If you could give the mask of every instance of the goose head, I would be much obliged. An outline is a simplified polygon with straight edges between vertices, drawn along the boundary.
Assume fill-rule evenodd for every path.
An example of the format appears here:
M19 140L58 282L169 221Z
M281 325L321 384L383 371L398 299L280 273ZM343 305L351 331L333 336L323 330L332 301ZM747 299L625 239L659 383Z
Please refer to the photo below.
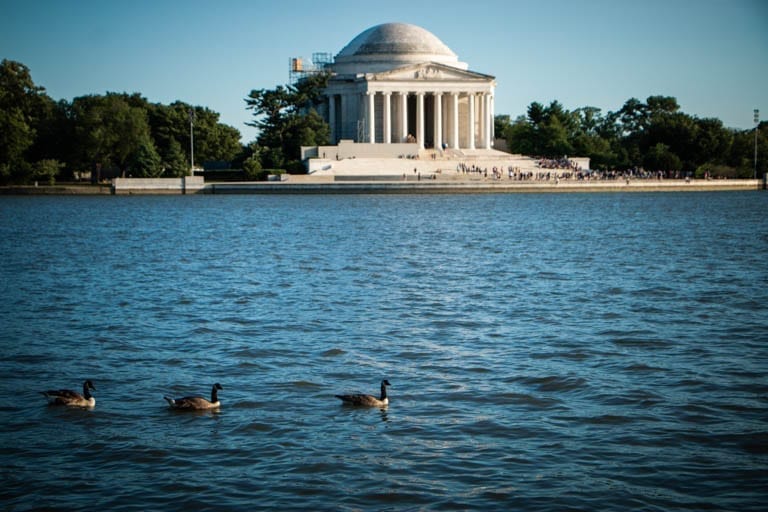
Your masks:
M90 379L87 379L83 384L83 395L86 399L91 397L91 393L90 392L91 390L95 391L96 389L93 383Z

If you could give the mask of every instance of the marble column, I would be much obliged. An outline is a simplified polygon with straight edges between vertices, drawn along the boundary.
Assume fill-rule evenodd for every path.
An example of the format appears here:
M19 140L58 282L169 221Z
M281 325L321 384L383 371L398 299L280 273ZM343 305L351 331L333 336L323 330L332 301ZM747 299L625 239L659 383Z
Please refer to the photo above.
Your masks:
M438 92L434 92L434 148L442 150L442 93Z
M451 93L452 99L452 135L451 140L452 148L459 149L459 94L460 93L456 92Z
M368 98L367 105L368 135L368 143L375 143L375 93L372 91L367 91L366 93Z
M489 106L490 116L490 143L492 147L496 136L495 131L495 99L492 93L489 96L489 102L490 108Z
M469 102L469 131L468 129L469 134L468 149L475 149L475 99L476 97L474 93L470 93L468 98Z
M335 103L336 95L329 95L329 114L330 136L330 140L331 144L337 144L336 121L336 112Z
M386 145L391 143L391 120L391 92L385 92L383 95L383 125L383 141Z
M417 92L417 104L416 108L417 124L417 132L416 137L419 150L424 148L424 121L425 123L424 114L424 92Z
M348 105L349 100L346 94L340 94L340 132L338 135L338 140L351 137L348 131L347 122L349 103ZM356 136L352 135L353 140L357 141Z
M486 149L491 149L492 135L493 124L492 103L492 97L489 93L485 93L484 98L485 124L483 146Z
M407 100L407 92L399 92L400 102L400 133L399 142L406 142L408 134L408 123Z
M486 96L484 93L478 94L478 105L479 113L478 117L479 123L478 122L479 138L479 148L485 148L485 144L487 131L487 119Z

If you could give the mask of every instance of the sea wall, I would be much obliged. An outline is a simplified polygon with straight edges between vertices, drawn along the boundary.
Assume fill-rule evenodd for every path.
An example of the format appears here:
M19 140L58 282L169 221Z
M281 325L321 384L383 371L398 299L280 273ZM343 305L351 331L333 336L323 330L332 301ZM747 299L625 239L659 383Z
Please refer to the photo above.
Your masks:
M694 192L717 191L746 191L762 189L762 182L758 180L668 180L664 181L648 180L577 182L519 182L499 180L455 181L428 180L418 181L375 181L315 182L310 179L290 180L279 183L252 182L248 183L214 183L206 185L206 193L217 194L344 194L367 193L394 194L441 194L464 193L585 193L608 192Z
M112 184L113 193L117 195L132 194L185 194L204 193L205 185L203 176L186 176L178 178L117 178L113 179Z
M29 186L8 186L0 187L0 195L111 195L113 192L111 185L69 184L64 185L45 185L41 186L37 185Z
M112 186L102 185L93 186L73 185L0 187L0 195L82 195L105 194L126 195L133 194L152 195L175 194L386 194L441 194L464 193L581 193L682 192L741 191L764 190L764 180L745 179L741 180L645 180L577 181L520 181L475 179L459 180L445 180L441 179L397 181L372 181L361 178L355 181L352 177L344 181L334 181L332 176L321 176L297 175L285 176L283 181L261 182L230 182L204 183L202 177L166 179L115 178Z

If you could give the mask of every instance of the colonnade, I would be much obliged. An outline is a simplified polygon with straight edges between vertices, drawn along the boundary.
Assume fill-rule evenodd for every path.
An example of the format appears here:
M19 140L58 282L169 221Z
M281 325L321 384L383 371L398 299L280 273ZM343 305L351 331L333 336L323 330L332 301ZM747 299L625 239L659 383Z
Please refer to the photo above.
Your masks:
M370 89L361 94L329 94L329 122L331 129L331 138L335 142L342 138L352 138L360 142L389 144L395 142L416 142L420 148L431 147L439 148L446 147L457 149L491 149L493 134L494 100L492 91L456 91L444 90L409 92ZM351 122L355 123L354 136L350 137Z

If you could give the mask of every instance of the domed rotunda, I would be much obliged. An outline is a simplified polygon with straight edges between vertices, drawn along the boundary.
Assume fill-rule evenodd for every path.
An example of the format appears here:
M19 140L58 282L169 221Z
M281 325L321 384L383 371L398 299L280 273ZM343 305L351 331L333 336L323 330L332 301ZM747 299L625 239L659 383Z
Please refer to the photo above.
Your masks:
M385 23L367 29L351 40L335 57L331 68L332 74L325 93L328 99L327 117L333 145L344 139L369 144L416 144L419 149L432 148L440 152L450 148L491 149L493 125L495 80L492 76L471 71L448 46L426 29L406 23Z
M350 73L387 71L394 68L415 63L434 62L466 70L467 64L458 62L458 57L443 42L430 32L418 26L401 23L386 23L368 29L353 39L335 58L334 70L339 74Z

